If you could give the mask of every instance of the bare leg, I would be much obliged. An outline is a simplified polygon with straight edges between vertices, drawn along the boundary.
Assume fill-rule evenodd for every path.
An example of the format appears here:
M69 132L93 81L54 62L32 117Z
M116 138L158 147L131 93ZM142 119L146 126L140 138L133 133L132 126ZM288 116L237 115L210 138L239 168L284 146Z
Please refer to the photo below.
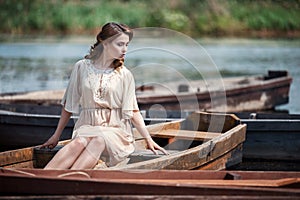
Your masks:
M105 148L105 143L103 138L101 137L93 137L85 149L80 155L74 163L71 169L90 169L94 167L97 163L100 156L104 150Z
M75 138L75 139L65 146L60 150L59 150L49 163L46 165L45 169L66 169L70 168L84 149L86 145L81 141L83 140L79 138Z

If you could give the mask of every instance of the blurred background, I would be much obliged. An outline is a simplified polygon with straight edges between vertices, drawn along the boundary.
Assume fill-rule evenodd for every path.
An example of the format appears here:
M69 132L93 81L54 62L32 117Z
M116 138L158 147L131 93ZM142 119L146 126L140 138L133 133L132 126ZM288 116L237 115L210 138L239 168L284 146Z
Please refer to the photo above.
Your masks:
M128 25L133 28L140 27L163 27L182 32L193 37L219 37L224 36L237 37L299 37L300 23L299 0L290 0L286 1L278 0L245 0L241 1L235 0L158 0L154 1L142 0L53 0L46 1L41 0L0 0L1 21L0 28L2 34L17 35L40 35L38 34L47 35L92 34L96 33L101 25L109 21L119 21Z
M283 1L277 0L246 0L242 1L234 0L157 0L153 1L143 0L53 0L46 1L40 0L0 0L0 93L53 89L61 89L66 87L69 75L73 64L84 56L95 41L95 36L103 24L109 21L114 21L128 24L131 28L152 27L158 27L170 29L184 34L192 38L205 48L207 52L218 68L223 77L266 74L268 70L287 70L293 77L289 104L277 108L278 111L286 111L290 113L300 113L300 106L298 102L300 92L298 86L300 82L300 0ZM165 58L157 58L163 60L166 65ZM181 47L188 49L187 45ZM172 61L171 65L177 62Z

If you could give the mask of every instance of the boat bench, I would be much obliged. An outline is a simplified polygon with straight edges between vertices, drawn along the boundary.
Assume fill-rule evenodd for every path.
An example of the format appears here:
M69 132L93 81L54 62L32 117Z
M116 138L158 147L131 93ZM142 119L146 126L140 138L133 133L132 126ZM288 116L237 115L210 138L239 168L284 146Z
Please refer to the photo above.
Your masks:
M164 138L175 139L191 140L204 141L210 140L218 136L220 136L221 133L211 132L198 131L188 130L168 129L167 130L163 130L155 132L150 132L151 136L154 137Z
M157 154L155 154L150 150L146 150L147 149L143 150L138 150L132 153L129 157L130 160L129 160L128 164L133 163L149 160L156 158L158 158L163 156L166 154L164 154L160 151L156 150ZM179 150L167 150L168 153L173 154L179 152Z

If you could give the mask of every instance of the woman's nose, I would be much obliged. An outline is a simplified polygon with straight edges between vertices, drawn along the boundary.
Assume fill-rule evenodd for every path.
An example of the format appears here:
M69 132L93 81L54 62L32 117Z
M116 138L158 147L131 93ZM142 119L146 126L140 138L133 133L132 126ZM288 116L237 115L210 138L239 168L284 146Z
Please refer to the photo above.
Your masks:
M123 53L127 52L127 46L123 46L122 51Z

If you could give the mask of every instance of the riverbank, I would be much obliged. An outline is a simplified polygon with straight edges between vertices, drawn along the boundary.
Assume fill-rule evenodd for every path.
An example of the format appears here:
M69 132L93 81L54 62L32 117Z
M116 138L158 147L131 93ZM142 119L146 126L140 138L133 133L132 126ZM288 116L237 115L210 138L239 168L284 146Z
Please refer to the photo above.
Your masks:
M259 1L238 1L234 0L226 1L208 0L206 1L182 0L156 1L133 0L87 1L67 1L57 0L51 1L29 0L22 1L0 1L0 8L1 18L0 31L1 34L18 35L67 35L73 34L78 35L94 35L98 31L100 26L108 21L116 21L128 24L131 28L144 27L161 27L171 29L185 34L195 38L204 37L236 37L259 38L300 38L300 2L296 0L294 1L273 1L269 0Z

